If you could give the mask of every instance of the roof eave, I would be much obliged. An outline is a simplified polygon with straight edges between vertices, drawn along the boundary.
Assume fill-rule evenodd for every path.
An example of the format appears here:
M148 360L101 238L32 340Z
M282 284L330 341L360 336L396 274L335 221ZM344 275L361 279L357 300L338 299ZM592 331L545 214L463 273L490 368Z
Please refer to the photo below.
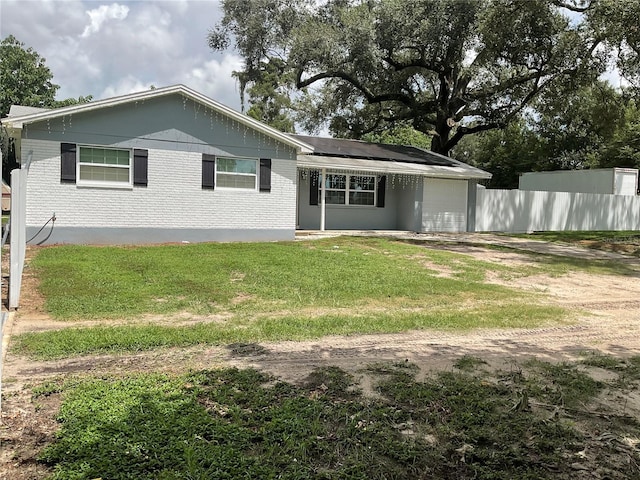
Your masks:
M394 161L385 161L361 159L356 160L343 157L325 157L313 155L300 155L296 161L299 168L325 168L334 170L357 171L369 171L376 173L425 176L443 178L459 178L483 180L492 178L492 174L460 162L455 166L428 165Z

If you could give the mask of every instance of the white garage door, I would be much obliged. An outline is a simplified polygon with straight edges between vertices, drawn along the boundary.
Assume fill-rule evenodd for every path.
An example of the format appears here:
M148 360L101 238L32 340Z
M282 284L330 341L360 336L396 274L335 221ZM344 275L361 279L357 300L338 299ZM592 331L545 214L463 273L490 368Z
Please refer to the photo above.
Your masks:
M426 178L424 182L422 217L422 232L465 232L467 216L467 196L468 182L464 180L454 180L448 179Z

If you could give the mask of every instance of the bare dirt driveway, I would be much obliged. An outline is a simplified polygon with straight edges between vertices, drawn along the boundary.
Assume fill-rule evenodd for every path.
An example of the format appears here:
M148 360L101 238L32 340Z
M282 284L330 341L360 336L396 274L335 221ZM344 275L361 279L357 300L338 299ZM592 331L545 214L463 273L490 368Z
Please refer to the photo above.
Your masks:
M624 263L628 269L625 275L599 275L579 271L558 277L534 276L512 279L509 286L541 293L546 302L564 307L574 312L573 323L532 330L498 329L458 332L429 330L392 334L321 338L313 341L233 345L224 347L198 347L182 349L166 349L130 355L99 355L51 361L35 361L10 353L5 358L1 433L10 447L0 454L0 478L38 478L35 470L27 476L16 477L16 470L11 467L13 458L20 457L22 467L30 453L20 447L20 438L32 447L34 458L39 444L48 441L56 427L53 417L57 405L51 405L36 412L24 386L63 376L91 374L114 374L151 371L182 372L186 370L230 366L259 368L288 381L298 382L318 366L336 366L356 375L367 391L367 379L361 374L363 367L377 362L394 361L411 361L423 372L450 368L462 355L481 357L493 368L503 369L532 357L550 361L574 360L588 352L599 352L624 357L640 354L640 258L618 254L496 236L470 235L411 236L410 240L424 242L425 248L447 249L499 264L526 264L536 262L530 252L607 260ZM42 311L34 278L25 278L23 307L16 315L9 331L11 335L51 328L62 328L70 325L50 320ZM631 391L627 412L640 416L640 393ZM509 247L505 249L488 248L487 244ZM496 277L486 279L491 282L505 282Z

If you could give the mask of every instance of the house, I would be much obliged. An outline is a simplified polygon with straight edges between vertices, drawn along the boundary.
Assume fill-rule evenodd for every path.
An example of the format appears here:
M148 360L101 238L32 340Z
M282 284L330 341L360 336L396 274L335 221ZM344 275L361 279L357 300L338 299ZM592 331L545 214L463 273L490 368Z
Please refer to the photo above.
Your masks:
M446 157L415 148L284 134L180 84L52 110L16 108L4 122L15 141L22 168L28 172L26 184L26 237L33 243L69 243L114 244L217 241L265 241L294 239L296 229L372 229L426 231L459 231L474 230L476 182L491 175Z
M4 121L16 142L23 169L28 169L26 200L26 239L33 237L32 242L109 244L251 240L261 241L293 239L295 235L296 155L311 152L310 146L212 100L182 85L177 85L56 109L11 116ZM36 234L49 221L48 227Z

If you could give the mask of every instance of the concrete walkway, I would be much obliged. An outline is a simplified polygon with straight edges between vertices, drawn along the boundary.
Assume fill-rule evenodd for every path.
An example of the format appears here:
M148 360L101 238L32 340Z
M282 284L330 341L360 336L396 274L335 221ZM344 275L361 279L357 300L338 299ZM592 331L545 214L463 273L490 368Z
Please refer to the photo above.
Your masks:
M322 232L318 231L303 230L296 232L296 240L306 240L344 236L367 236L397 238L407 240L440 243L465 244L477 246L488 245L498 246L528 252L595 260L612 260L640 267L640 258L613 252L609 252L581 247L569 244L552 242L490 233L418 233L407 231L368 231L346 230L339 231L335 230Z

